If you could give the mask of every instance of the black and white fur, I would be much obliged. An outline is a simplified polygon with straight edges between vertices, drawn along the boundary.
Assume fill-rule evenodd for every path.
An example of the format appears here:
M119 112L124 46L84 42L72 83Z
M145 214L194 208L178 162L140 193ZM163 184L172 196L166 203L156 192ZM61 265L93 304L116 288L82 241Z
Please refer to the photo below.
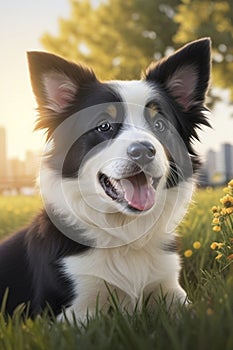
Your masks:
M130 311L141 304L143 299L152 294L151 302L162 292L169 301L185 303L186 294L179 284L180 260L175 248L175 229L186 212L193 189L193 175L198 169L199 159L192 146L192 140L197 139L196 129L208 124L205 114L204 102L210 76L210 39L202 39L187 45L167 58L149 66L141 80L100 82L92 70L65 60L52 54L41 52L30 52L28 56L32 85L38 104L39 117L37 127L46 129L49 149L44 158L40 175L45 208L30 225L1 243L0 248L0 299L8 287L9 291L6 311L11 314L18 304L30 302L30 315L37 315L49 304L56 316L61 317L62 308L66 308L66 317L72 319L73 311L78 319L85 319L88 310L89 315L95 313L97 297L100 308L107 311L109 307L109 293L106 283L112 291L116 291L122 305ZM133 191L130 199L130 185Z

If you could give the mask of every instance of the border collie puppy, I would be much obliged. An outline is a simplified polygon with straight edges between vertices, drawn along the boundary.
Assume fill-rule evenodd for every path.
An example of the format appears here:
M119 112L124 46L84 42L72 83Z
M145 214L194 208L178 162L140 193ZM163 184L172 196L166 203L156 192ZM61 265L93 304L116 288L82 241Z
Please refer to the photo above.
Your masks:
M40 313L49 304L55 315L62 319L62 308L69 320L75 315L77 319L84 320L87 313L91 315L95 312L97 298L100 309L107 312L109 308L109 291L117 294L122 306L130 312L141 305L144 299L151 295L149 306L155 306L156 297L164 295L168 304L185 302L186 294L179 284L180 260L175 248L176 228L186 211L193 191L193 175L199 167L199 159L192 146L192 141L199 138L195 130L208 123L205 112L204 102L210 76L210 40L206 38L190 43L163 60L149 66L141 80L100 82L92 70L49 53L32 51L28 55L32 86L38 105L39 116L37 128L47 130L47 144L40 171L40 183L44 208L31 224L1 243L0 248L0 299L8 291L6 310L10 315L18 304L30 302L30 312L32 316Z

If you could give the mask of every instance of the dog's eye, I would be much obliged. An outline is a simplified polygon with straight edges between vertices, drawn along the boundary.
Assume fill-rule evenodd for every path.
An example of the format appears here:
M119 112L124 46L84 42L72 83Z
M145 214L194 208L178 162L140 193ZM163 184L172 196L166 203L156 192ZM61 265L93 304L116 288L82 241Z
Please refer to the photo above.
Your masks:
M165 131L166 127L166 126L163 120L156 120L154 124L154 126L156 130L156 131L163 132Z
M112 130L112 126L108 121L104 120L105 121L100 122L98 126L97 125L97 130L100 132L106 132L110 130Z

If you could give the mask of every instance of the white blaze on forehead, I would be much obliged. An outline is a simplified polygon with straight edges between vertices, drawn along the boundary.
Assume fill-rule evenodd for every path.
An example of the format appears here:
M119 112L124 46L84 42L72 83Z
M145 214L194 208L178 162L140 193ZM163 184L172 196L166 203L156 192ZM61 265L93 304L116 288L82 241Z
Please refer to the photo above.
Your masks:
M156 92L147 82L138 80L131 81L112 81L111 84L117 91L121 97L123 102L127 104L127 112L126 119L138 125L143 119L143 111L145 107L149 102L155 98Z
M117 88L117 89L121 96L123 100L123 102L141 105L141 106L145 106L155 95L155 91L154 90L146 81L138 80L133 80L131 81L112 81L111 84L112 85Z

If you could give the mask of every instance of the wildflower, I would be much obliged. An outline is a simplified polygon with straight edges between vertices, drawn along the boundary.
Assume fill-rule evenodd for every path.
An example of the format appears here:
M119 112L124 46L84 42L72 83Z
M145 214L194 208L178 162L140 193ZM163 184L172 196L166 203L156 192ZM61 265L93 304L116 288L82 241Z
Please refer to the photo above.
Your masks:
M217 242L213 242L210 247L213 251L214 250L218 247L218 243Z
M218 243L218 247L219 249L223 247L224 245L224 243Z
M210 246L211 250L216 250L216 255L215 259L218 260L224 256L224 263L227 259L229 262L233 262L233 254L232 250L233 246L233 237L229 237L227 227L231 227L229 233L232 232L232 222L230 216L233 212L233 179L228 183L228 187L223 188L223 192L226 194L221 198L220 197L220 202L223 206L216 206L212 207L213 217L212 223L212 227L213 231L217 232L222 231L221 233L225 236L225 241L220 243L221 242L213 242ZM225 249L222 248L224 245Z
M214 224L219 224L220 220L219 222L219 218L214 218L212 222Z
M200 249L201 245L202 244L198 241L195 241L193 244L193 248L196 249Z
M226 208L222 208L220 214L221 216L225 216L227 213Z
M230 188L227 187L223 188L223 192L226 193L230 192L229 191L229 189Z
M215 250L216 248L221 249L224 245L224 243L213 242L210 247L211 249Z
M213 231L217 232L221 231L221 226L213 226Z
M217 213L219 209L217 206L213 206L212 208L212 212L215 213Z
M184 252L184 256L188 258L192 256L193 253L191 249L189 249Z
M228 184L228 186L233 188L233 178Z
M230 215L231 214L233 213L233 207L228 207L230 208L226 208L226 213Z
M218 253L218 255L214 258L217 260L222 259L220 258L224 255L222 253Z
M220 201L224 206L226 208L233 206L233 197L230 195L228 194L226 195L220 199Z

